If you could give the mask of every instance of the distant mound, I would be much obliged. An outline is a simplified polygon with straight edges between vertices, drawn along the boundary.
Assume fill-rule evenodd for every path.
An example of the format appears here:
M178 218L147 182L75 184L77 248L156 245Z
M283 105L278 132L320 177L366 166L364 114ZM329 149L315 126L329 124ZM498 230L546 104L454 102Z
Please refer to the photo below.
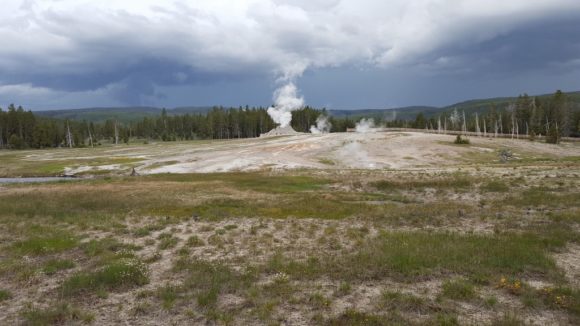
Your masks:
M303 134L294 130L291 126L281 127L280 126L268 132L260 135L260 137L285 136L286 135L296 135Z

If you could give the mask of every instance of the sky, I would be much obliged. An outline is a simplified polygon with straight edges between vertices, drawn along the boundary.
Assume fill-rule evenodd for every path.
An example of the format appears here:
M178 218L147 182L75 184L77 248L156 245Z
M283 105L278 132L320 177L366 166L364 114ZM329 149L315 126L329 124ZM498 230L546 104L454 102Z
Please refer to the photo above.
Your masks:
M220 0L3 0L0 15L0 108L12 103L34 110L116 106L146 106L167 107L220 105L227 106L269 106L276 101L276 90L290 84L297 86L295 95L308 105L333 109L375 109L419 105L443 106L467 99L517 95L521 93L538 94L580 90L580 0Z

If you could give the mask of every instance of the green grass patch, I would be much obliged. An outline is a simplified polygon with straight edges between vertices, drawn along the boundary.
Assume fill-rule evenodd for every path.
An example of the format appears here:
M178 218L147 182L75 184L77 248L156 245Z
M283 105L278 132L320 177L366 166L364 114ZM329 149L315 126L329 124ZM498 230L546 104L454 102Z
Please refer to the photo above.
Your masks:
M8 290L4 290L0 289L0 302L8 300L12 298L12 294Z
M512 312L506 312L508 313L504 313L502 316L494 318L492 321L491 325L494 326L525 326L526 324L521 317L519 317L516 313Z
M179 239L168 233L164 233L159 235L158 240L159 240L158 247L159 250L164 250L168 249L173 248L176 246L179 241Z
M552 309L559 310L566 310L575 316L579 321L580 315L580 290L568 287L557 287L555 288L546 288L542 290L537 291L539 296L542 298L545 305Z
M43 162L45 163L39 166L35 169L37 172L38 176L51 176L58 175L63 173L66 166L67 166L68 162Z
M158 298L162 301L162 305L164 309L168 310L172 308L179 295L179 293L178 295L179 289L174 286L170 285L167 285L157 289L156 294L157 298Z
M61 294L65 297L79 295L86 293L94 293L98 291L114 291L121 290L143 285L148 283L148 275L147 266L137 259L131 258L122 258L105 266L99 270L94 272L80 272L72 276L63 283L60 289Z
M336 165L336 162L334 160L326 158L322 158L318 160L319 162L320 163L326 165L332 166Z
M459 145L469 145L470 143L469 139L467 138L463 138L461 135L457 135L455 141L454 139L454 144Z
M448 298L455 300L462 300L464 301L473 299L477 297L476 293L475 288L471 283L466 280L462 279L446 280L442 286L442 296Z
M251 268L244 272L238 272L218 262L210 262L186 258L178 260L173 270L186 274L186 279L183 286L187 291L191 291L199 306L206 309L215 309L219 296L228 293L235 294L248 289L257 279L257 274Z
M380 307L389 311L400 311L408 313L411 312L423 314L432 313L436 311L442 311L442 307L425 299L412 294L400 292L401 291L386 291L382 293L379 305Z
M370 280L391 277L408 280L451 273L469 276L474 274L487 276L500 275L525 275L560 280L562 276L558 272L555 262L547 253L552 244L541 241L539 237L533 234L506 234L490 236L480 235L464 235L448 233L400 232L388 233L384 232L375 238L370 239L361 246L356 253L340 257L329 257L311 258L304 262L300 262L287 259L278 254L271 258L265 268L270 272L283 272L298 278L315 278L324 276L346 280Z
M90 313L86 312L67 303L60 303L45 309L33 307L22 312L22 316L25 321L24 325L37 326L61 325L65 324L90 323L94 320L94 315Z
M45 274L52 275L58 272L58 271L70 269L75 267L75 263L71 260L65 259L53 259L44 263L42 270Z
M300 218L341 219L365 212L371 212L377 208L363 203L346 203L339 200L325 199L320 196L311 196L307 197L300 195L294 196L290 195L277 201L267 200L248 201L233 199L218 199L212 200L183 212L180 216L190 216L192 211L206 220L214 221L229 218L252 217L279 218L287 218L291 217ZM307 199L309 205L303 205ZM170 211L175 211L175 208L169 208ZM161 209L165 213L169 212Z
M192 183L199 183L220 182L226 185L232 186L241 190L249 190L267 193L292 193L317 190L330 182L328 180L307 176L288 176L284 175L276 176L266 175L258 173L241 173L222 173L200 174L178 174L180 175L163 174L143 177L142 180L151 181L166 181Z
M568 209L576 207L580 207L580 192L560 193L548 188L542 187L537 187L531 189L525 190L518 194L509 197L501 202L505 205L531 207L543 206L552 207L564 207Z
M389 316L390 317L385 316L365 313L350 309L338 316L334 318L328 319L325 323L325 325L330 326L382 326L401 325L405 325L409 323L403 319L403 318L397 315Z
M98 256L104 259L104 260L109 259L121 258L121 256L130 258L135 255L131 252L140 248L137 246L123 243L113 238L110 237L97 240L91 240L81 245L81 248L86 255L90 257L96 257Z
M319 189L328 182L324 180L306 176L270 176L257 178L256 176L249 174L241 174L227 180L238 188L242 189L268 193L290 193L319 190Z
M186 244L191 247L197 247L204 246L205 244L205 242L196 235L193 235L189 237Z
M78 239L70 234L66 233L58 233L48 236L34 236L26 240L18 241L12 245L12 250L21 255L43 255L56 253L72 249L78 245Z
M547 216L553 221L559 223L580 223L580 209L578 208L573 208L565 211L549 212L548 211Z
M376 238L370 241L355 255L346 260L344 273L374 278L378 278L392 274L407 277L423 276L439 272L451 272L461 274L472 274L476 272L483 274L495 275L499 273L510 274L525 274L544 276L556 270L554 260L546 254L546 245L539 241L538 237L530 234L510 234L494 236L474 235L463 235L448 233L434 233L411 232L407 233L383 233Z
M470 187L478 180L472 177L462 176L456 176L434 177L429 178L408 180L383 180L372 183L374 187L381 191L391 192L405 190L403 191L422 190L426 188L445 189L465 189Z
M484 184L479 188L482 190L488 192L506 192L510 190L510 188L505 182L499 181L491 181Z

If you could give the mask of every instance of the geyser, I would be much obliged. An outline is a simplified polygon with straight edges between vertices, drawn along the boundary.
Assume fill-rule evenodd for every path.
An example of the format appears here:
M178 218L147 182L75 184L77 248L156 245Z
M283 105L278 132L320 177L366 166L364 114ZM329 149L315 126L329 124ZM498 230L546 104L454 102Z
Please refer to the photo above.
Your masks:
M287 84L277 89L274 95L274 99L275 105L267 109L267 111L271 118L282 128L289 127L292 119L292 111L301 109L304 105L304 98L298 96L297 88L293 82L288 82Z
M328 117L324 115L320 115L317 119L316 122L316 126L311 126L310 130L312 134L319 134L326 133L330 132L330 130L332 126L328 119Z

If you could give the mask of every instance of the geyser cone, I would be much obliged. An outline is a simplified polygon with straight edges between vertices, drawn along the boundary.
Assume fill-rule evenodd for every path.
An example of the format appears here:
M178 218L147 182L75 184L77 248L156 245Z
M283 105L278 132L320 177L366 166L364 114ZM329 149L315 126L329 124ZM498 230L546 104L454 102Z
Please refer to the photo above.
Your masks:
M293 129L290 125L283 127L279 126L266 133L260 135L260 137L278 136L289 135L296 135L301 134Z

